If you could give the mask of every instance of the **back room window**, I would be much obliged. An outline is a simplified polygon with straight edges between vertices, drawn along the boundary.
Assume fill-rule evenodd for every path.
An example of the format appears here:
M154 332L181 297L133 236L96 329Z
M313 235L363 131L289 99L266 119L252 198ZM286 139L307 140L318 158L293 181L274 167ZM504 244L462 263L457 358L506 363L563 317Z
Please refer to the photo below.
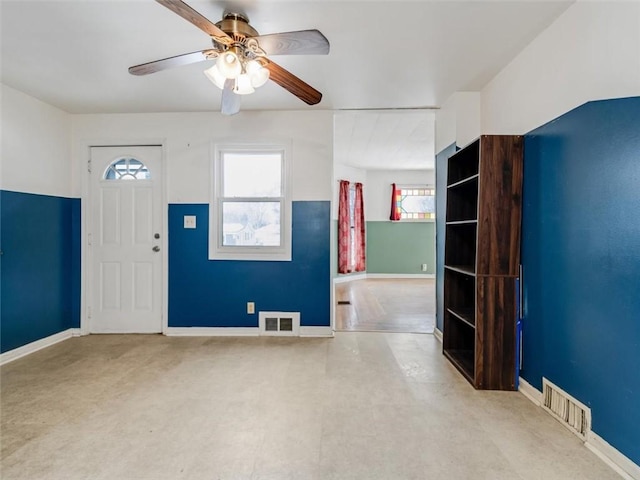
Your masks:
M400 193L397 202L397 207L400 212L400 216L401 220L422 220L435 219L435 187L424 186L401 186L397 187Z

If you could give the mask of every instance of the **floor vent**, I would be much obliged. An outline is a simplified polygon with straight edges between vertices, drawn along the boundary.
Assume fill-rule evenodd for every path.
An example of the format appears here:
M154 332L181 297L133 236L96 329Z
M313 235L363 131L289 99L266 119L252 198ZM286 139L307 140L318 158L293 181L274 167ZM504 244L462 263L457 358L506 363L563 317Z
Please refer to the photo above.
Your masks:
M586 441L587 434L590 430L591 420L591 412L589 408L543 377L543 408L553 415L559 421L582 439Z
M259 312L259 327L260 335L273 336L299 336L300 326L300 312Z

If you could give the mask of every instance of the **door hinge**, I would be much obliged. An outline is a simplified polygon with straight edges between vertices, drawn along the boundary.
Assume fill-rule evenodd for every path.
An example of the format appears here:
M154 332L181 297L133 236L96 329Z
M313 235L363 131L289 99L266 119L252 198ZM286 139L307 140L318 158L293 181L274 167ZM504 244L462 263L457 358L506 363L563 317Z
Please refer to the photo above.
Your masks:
M88 233L87 238L87 243L90 247L92 244L92 234L90 233Z
M92 318L92 309L89 305L87 308L87 318Z
M91 165L91 160L90 158L87 162L87 170L90 174L92 172Z

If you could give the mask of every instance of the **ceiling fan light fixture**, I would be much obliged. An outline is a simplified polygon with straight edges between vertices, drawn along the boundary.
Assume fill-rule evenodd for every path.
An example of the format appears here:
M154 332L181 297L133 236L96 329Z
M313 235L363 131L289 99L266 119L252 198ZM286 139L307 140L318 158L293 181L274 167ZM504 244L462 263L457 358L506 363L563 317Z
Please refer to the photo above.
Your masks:
M203 72L211 82L215 85L222 90L224 87L226 77L221 73L216 64L213 65L213 66Z
M258 61L254 60L250 60L246 65L246 71L249 76L251 80L251 84L254 88L258 88L265 84L269 78L270 74L269 70L263 67Z
M128 72L133 75L145 75L181 65L216 59L215 65L208 68L204 72L211 82L222 90L221 112L230 115L239 112L240 95L251 94L269 79L309 105L317 105L321 100L323 94L293 74L267 58L267 52L271 55L315 54L324 55L329 54L329 42L320 31L313 29L261 35L249 24L249 20L244 15L228 12L223 15L222 21L214 23L192 8L183 0L155 0L160 4L209 35L214 47L129 67Z
M243 95L252 94L255 90L252 85L250 76L247 74L241 74L237 77L235 86L233 90L235 94Z
M236 53L232 51L225 51L217 58L216 65L222 75L226 78L234 79L238 77L241 73L242 69L242 65L240 59Z

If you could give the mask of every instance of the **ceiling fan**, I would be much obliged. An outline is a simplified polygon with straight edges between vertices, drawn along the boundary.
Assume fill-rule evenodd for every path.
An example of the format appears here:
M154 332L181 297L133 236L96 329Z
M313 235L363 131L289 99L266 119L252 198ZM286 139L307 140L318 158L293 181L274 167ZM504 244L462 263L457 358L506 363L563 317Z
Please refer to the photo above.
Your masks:
M314 105L320 102L322 94L305 82L269 59L266 55L285 55L306 54L325 55L329 53L330 45L325 36L316 29L261 35L250 25L247 17L239 13L225 13L222 20L214 24L183 1L179 0L155 0L159 3L202 30L211 37L213 48L184 54L129 67L129 73L136 75L146 75L170 68L212 59L216 59L214 66L204 71L208 78L222 90L221 110L223 114L232 115L239 112L241 95L250 93L270 79L309 105Z

